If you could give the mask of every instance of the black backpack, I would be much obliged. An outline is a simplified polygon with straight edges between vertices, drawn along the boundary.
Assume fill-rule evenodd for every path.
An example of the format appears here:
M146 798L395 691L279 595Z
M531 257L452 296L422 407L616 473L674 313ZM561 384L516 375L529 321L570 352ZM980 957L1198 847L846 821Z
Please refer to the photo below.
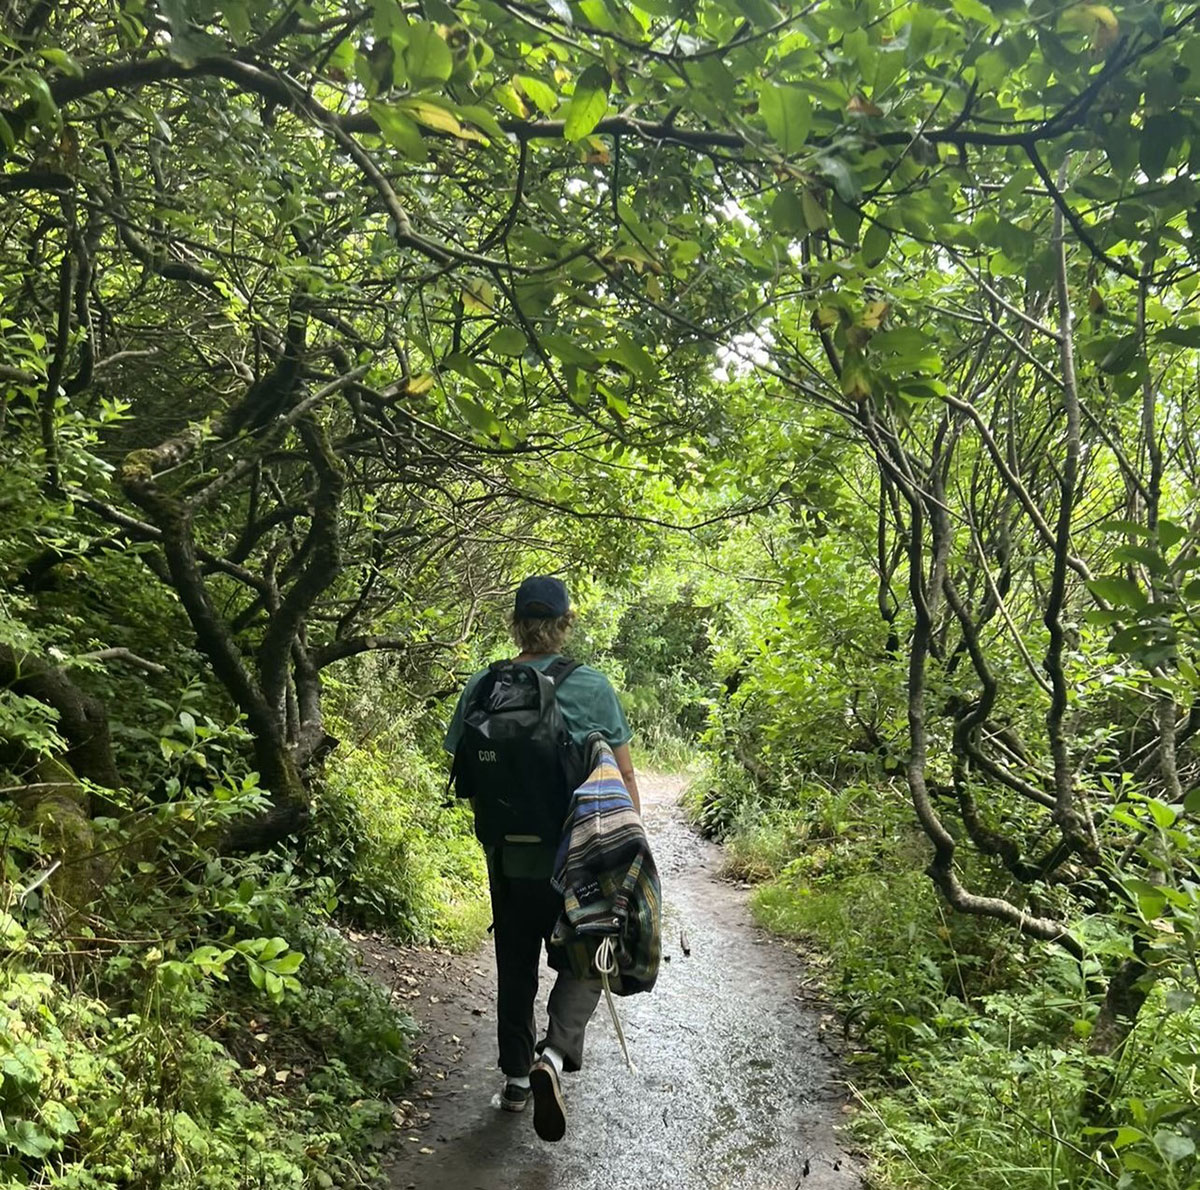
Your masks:
M526 663L495 661L477 685L464 712L462 737L455 754L453 773L457 796L474 798L475 833L484 846L493 847L503 843L558 843L574 791L586 775L584 749L571 740L556 700L556 688L579 667L579 662L559 657L544 672Z

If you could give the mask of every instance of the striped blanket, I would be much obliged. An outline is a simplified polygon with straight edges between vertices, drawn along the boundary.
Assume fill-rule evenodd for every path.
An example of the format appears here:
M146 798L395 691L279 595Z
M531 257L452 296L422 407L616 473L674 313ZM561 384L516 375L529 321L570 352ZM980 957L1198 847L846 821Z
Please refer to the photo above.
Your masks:
M556 859L552 884L564 896L564 910L551 937L550 966L569 970L580 978L596 978L595 953L604 937L612 937L618 973L610 980L614 993L625 995L651 990L657 978L661 955L661 907L659 878L642 823L623 782L610 746L599 736L589 741L590 773L582 785L575 791Z

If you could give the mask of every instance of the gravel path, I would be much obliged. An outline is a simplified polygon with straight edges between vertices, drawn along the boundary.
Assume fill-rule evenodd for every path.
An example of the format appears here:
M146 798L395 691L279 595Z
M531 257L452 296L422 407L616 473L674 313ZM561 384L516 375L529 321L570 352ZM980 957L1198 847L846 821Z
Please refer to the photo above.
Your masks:
M644 817L664 884L664 963L655 992L617 1001L637 1074L626 1069L603 1001L590 1025L585 1070L564 1078L569 1134L558 1145L543 1144L532 1131L532 1109L516 1116L492 1106L502 1079L495 1066L493 969L490 947L470 957L369 947L368 963L392 985L422 1023L426 1045L412 1099L402 1106L404 1146L389 1171L396 1190L743 1190L858 1190L862 1185L856 1164L841 1147L835 1129L845 1103L835 1063L820 1039L820 1015L799 993L805 969L793 949L759 931L749 918L745 892L719 879L720 851L690 830L676 804L685 781L678 776L643 776ZM543 967L539 1020L553 974Z

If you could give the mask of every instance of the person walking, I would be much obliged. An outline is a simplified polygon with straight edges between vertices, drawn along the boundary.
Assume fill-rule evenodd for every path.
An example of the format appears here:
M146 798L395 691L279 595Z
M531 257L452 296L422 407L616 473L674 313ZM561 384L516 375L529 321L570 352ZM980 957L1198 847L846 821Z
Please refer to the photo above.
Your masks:
M612 684L599 670L563 658L562 651L575 619L566 585L554 576L531 576L519 584L510 628L520 654L472 675L460 696L443 743L453 756L458 795L470 798L487 859L497 973L497 1033L500 1068L505 1077L499 1105L509 1112L522 1112L533 1097L535 1131L542 1140L557 1141L566 1133L566 1116L560 1076L582 1068L586 1027L600 998L600 984L559 969L549 999L547 1032L535 1043L534 1007L541 954L563 909L563 899L551 883L562 825L573 789L586 772L545 761L546 744L536 742L537 731L509 744L509 755L489 715L510 711L523 698L533 699L525 720L548 716L568 755L579 760L588 737L598 732L609 743L636 811L641 812L636 777L630 754L631 731Z

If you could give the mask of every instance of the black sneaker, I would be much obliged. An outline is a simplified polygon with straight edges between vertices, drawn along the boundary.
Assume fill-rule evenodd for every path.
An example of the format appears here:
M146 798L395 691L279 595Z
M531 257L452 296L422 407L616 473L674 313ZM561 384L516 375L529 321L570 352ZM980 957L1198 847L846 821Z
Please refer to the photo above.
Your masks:
M511 1112L522 1112L528 1104L531 1094L531 1088L527 1086L521 1086L509 1081L507 1081L500 1096L500 1105L503 1110Z
M539 1059L530 1070L530 1081L534 1104L534 1126L536 1134L544 1141L553 1142L561 1140L566 1133L566 1116L558 1072L554 1065L547 1059Z

